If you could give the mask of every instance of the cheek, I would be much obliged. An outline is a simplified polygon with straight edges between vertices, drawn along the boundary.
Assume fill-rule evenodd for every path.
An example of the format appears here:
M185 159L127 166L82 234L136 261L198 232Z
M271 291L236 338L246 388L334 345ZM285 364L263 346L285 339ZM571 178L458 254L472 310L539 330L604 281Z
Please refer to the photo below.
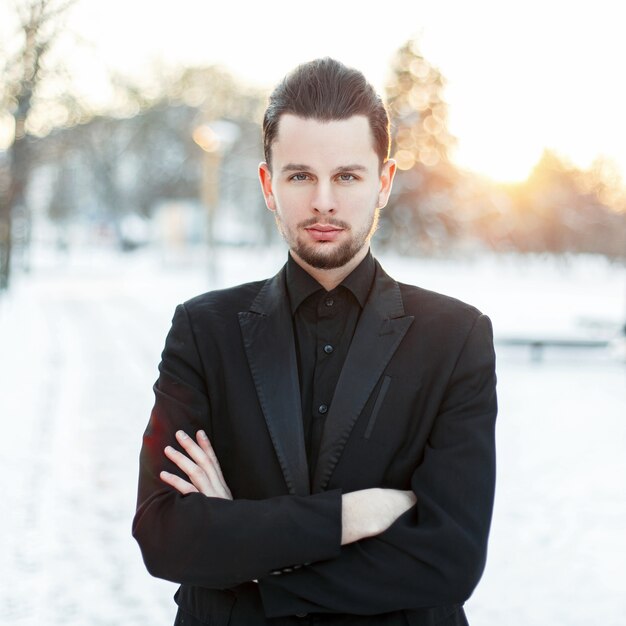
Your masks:
M308 190L303 186L301 187L288 187L275 190L275 201L282 210L293 211L305 205L308 199Z
M360 213L362 212L364 208L369 209L377 206L379 194L377 188L367 187L344 194L341 200L342 207L346 210L348 210Z

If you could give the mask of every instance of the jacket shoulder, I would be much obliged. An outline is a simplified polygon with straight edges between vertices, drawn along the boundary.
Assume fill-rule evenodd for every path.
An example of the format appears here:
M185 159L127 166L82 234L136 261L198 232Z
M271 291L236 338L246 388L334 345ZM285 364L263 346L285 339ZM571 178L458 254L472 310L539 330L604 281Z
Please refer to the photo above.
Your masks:
M209 291L186 300L182 305L191 317L195 318L205 316L219 316L236 314L241 311L248 309L262 288L271 279L265 279L222 289Z
M404 283L398 283L402 296L405 309L408 314L423 314L429 312L437 314L445 314L463 317L468 317L473 319L483 314L479 309L472 305L454 297L416 286Z
M487 343L492 344L493 338L491 320L476 307L456 298L412 285L399 284L400 289L406 314L414 317L411 331L417 336L428 341L430 345L437 345L437 350L441 355L450 351L455 354L466 344L469 338L474 333L484 337L486 342L483 346L486 350Z

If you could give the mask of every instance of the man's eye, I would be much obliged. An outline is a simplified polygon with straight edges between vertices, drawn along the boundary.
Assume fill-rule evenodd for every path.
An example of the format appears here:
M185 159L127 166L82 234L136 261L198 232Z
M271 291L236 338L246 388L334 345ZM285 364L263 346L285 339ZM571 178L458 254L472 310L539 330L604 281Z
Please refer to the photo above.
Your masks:
M294 174L291 178L291 180L298 181L304 181L308 179L308 175L303 173L296 173L298 174Z
M347 173L342 173L344 174L340 174L338 178L342 182L350 182L354 180L356 180L356 178L353 174Z

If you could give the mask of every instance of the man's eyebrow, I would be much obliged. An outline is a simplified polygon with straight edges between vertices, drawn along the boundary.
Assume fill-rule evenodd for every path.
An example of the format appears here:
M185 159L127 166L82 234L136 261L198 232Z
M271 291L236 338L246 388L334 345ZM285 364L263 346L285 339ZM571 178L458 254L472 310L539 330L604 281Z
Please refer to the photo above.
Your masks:
M303 171L311 171L311 166L305 164L295 163L289 163L281 168L281 172L284 173L296 171L300 172ZM341 173L357 171L367 171L367 167L363 165L359 164L347 164L349 165L341 166L337 167L334 171L334 173Z
M367 171L367 167L363 165L357 164L349 164L351 165L341 166L335 169L335 173L340 173L356 171Z
M281 172L285 173L295 171L308 171L312 168L310 166L303 164L293 163L289 163L281 168Z

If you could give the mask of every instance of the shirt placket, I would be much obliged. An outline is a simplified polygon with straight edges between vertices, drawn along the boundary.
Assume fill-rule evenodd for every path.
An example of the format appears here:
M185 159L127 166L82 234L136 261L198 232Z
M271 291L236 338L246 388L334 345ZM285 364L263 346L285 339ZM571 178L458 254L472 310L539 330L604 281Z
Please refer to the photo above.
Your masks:
M312 401L312 451L316 457L325 421L332 401L332 397L340 371L336 361L336 347L341 331L342 316L345 308L345 299L343 295L334 290L321 296L317 306L316 345L316 357L314 373Z

